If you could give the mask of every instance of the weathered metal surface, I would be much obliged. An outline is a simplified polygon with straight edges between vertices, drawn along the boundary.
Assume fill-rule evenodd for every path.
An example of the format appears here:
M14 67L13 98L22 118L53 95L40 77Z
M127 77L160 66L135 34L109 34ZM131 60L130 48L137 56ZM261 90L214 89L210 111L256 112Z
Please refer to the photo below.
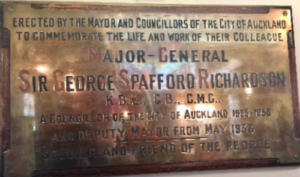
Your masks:
M299 137L299 109L294 49L292 33L292 22L289 8L244 7L139 6L64 4L45 4L3 3L3 14L2 44L1 61L1 93L2 109L1 119L2 129L1 133L3 176L92 175L106 175L245 167L268 166L299 163L300 144ZM170 35L178 35L178 41L171 40Z

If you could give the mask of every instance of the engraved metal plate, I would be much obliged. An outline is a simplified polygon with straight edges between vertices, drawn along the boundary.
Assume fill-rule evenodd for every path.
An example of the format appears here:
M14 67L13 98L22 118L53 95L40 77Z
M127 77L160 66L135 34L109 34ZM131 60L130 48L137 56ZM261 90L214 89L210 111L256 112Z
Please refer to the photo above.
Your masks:
M300 155L299 110L291 12L290 8L280 7L211 7L189 6L143 6L76 4L58 4L2 3L1 8L1 115L1 175L7 177L74 175L83 175L88 176L176 171L298 164Z

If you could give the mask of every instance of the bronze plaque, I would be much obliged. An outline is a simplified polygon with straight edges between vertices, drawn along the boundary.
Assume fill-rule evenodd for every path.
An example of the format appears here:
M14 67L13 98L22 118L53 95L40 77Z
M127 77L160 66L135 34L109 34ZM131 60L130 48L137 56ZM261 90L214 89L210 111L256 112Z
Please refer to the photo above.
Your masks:
M1 175L5 177L76 175L89 176L177 171L299 164L300 146L299 110L291 12L290 7L228 7L129 5L37 3L1 3L1 121Z

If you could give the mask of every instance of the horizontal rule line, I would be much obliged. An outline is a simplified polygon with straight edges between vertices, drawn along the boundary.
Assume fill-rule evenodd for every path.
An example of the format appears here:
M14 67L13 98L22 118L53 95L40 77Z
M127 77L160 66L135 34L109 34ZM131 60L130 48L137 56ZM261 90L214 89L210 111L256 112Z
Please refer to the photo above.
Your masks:
M151 142L166 141L176 141L191 140L200 140L204 139L203 140L207 139L207 137L197 137L193 138L176 138L166 139L162 139L146 140L134 140L118 141L113 141L116 143L127 143L142 142Z

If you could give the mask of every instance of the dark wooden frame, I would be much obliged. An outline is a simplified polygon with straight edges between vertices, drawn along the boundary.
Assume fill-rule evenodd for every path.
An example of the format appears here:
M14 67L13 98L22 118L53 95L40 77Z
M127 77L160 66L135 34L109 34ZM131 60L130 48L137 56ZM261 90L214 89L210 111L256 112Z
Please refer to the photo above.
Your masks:
M63 176L67 177L82 176L100 176L117 175L140 174L151 173L174 172L205 170L210 170L259 167L276 166L282 165L278 159L249 159L245 160L208 161L196 162L175 163L167 164L157 164L141 165L115 166L91 168L81 168L61 170L51 170L35 171L33 174L34 177L41 176ZM103 5L72 3L31 3L32 8L41 9L77 10L95 10L108 9L112 11L132 11L167 12L171 12L175 10L179 13L191 13L195 12L200 13L243 13L247 14L268 13L269 7L262 6L258 7L225 6L221 7L211 6L183 6L165 5L161 5L158 7L154 5L142 5L138 6L126 5ZM0 144L1 150L0 157L1 171L0 176L4 176L4 162L3 153L10 148L10 65L10 34L9 30L3 28L3 4L0 3L0 97L0 123L1 129ZM298 89L295 51L293 31L290 31L288 44L289 50L290 67L294 121L295 136L300 139L300 123L299 110ZM277 7L280 8L285 8L290 11L292 7ZM286 165L296 165L294 164L283 164Z

